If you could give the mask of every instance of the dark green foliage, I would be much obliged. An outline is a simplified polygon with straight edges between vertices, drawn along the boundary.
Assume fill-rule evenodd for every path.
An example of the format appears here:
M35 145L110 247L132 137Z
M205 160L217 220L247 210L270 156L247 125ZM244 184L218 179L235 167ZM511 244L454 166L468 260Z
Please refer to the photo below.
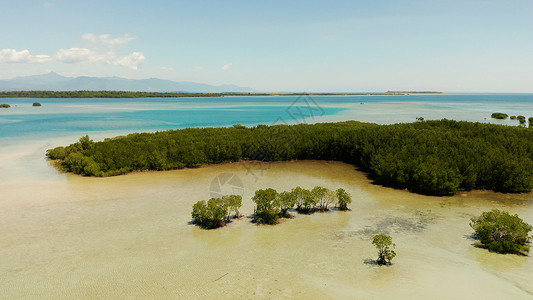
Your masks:
M525 116L520 115L518 116L517 117L517 118L520 124L523 125L526 123L526 119Z
M507 119L508 115L504 113L503 113L495 112L497 113L492 113L491 118L498 119Z
M229 218L225 219L228 214L229 209L227 201L221 198L211 198L206 202L205 200L199 201L193 205L192 218L194 219L194 223L205 228L210 229L217 228L225 225L229 220Z
M512 120L516 120L517 117L515 115L511 115L513 116L510 116L511 121Z
M65 147L60 146L52 149L48 149L46 152L46 156L51 159L65 159L65 158L67 154Z
M271 188L261 190L257 190L252 198L253 202L256 204L255 213L257 223L270 224L275 224L279 217L281 210L277 191Z
M335 192L337 199L337 205L339 210L348 210L348 209L347 205L351 203L352 202L351 195L343 189L341 188L340 188L335 191Z
M533 186L533 131L522 128L490 124L444 120L438 121L427 121L404 124L380 125L350 121L335 123L266 126L262 125L251 128L240 126L225 128L193 128L152 133L138 133L94 143L84 140L66 147L64 151L57 148L47 151L50 158L65 159L62 163L65 170L87 175L106 176L122 174L135 170L164 170L243 160L279 161L312 159L341 161L359 166L380 184L428 195L451 195L461 190L484 189L506 192L529 192ZM304 191L297 199L297 210L302 211L311 209L315 204L310 197L304 197ZM72 152L78 152L92 161L65 158ZM87 168L93 161L99 168Z
M372 244L377 248L378 252L378 259L376 260L379 265L390 265L392 260L396 255L395 251L391 249L395 248L395 244L392 241L392 237L387 235L383 235L375 235L373 238Z
M9 108L12 107L8 104L0 104L0 108Z
M34 106L42 106L42 104L38 102L35 102L31 105Z
M533 126L533 117L529 117L528 119L529 127L532 128Z
M524 221L516 215L511 215L507 212L495 209L491 211L482 213L479 217L472 218L470 225L475 231L475 235L479 238L480 242L491 251L501 253L513 253L526 255L529 251L530 247L528 243L530 239L529 234L533 227Z

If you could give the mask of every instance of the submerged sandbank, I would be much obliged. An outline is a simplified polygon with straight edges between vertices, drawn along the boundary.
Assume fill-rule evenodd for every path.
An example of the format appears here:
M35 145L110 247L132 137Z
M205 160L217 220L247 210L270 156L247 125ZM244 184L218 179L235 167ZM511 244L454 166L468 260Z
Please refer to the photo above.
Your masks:
M236 163L208 166L196 169L130 174L118 177L92 178L57 173L46 178L35 177L17 185L1 185L4 203L20 201L26 205L0 206L0 233L3 238L0 254L5 259L0 267L0 294L6 298L202 298L272 298L338 299L369 298L420 299L431 297L453 299L472 298L529 299L533 294L533 280L530 275L533 265L531 257L495 254L472 246L469 218L491 208L501 208L519 214L528 222L533 223L532 194L503 194L479 191L464 193L451 197L430 197L373 185L365 175L346 164L322 161L296 161L279 163ZM243 215L252 214L253 206L250 198L256 189L271 187L281 191L298 185L309 188L318 185L345 189L353 195L352 211L319 214L311 216L299 215L276 226L255 226L246 217L218 230L203 230L189 224L191 207L194 202L208 198L214 191L213 185L222 173L238 177L242 184L222 185L222 191L243 191ZM392 267L378 267L371 262L376 254L369 237L379 231L393 235L398 254Z

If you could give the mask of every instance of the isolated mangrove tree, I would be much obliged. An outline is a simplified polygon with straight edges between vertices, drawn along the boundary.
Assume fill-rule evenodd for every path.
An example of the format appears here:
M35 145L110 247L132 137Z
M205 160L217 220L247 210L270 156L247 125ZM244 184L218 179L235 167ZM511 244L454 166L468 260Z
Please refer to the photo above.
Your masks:
M483 246L493 252L504 253L527 254L530 248L529 244L530 238L529 233L532 229L532 225L525 222L516 215L512 215L507 212L496 209L491 211L482 213L479 217L472 217L470 225L475 231L475 234Z

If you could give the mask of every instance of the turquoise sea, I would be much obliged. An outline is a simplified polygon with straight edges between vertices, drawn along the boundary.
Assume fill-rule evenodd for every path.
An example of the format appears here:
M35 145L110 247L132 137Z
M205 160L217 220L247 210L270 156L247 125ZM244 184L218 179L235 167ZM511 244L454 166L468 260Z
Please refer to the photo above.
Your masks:
M385 124L416 121L416 117L423 117L427 119L449 119L496 123L510 125L518 125L517 121L491 119L490 114L494 112L502 112L516 115L533 116L533 94L440 94L428 95L377 96L237 96L218 98L152 98L118 99L53 99L7 98L0 99L0 103L9 103L12 107L8 109L0 109L0 140L28 139L91 134L106 136L106 131L110 134L143 131L152 131L191 127L230 126L236 124L250 125L263 124L286 124L352 120ZM33 107L32 102L41 102L43 106Z

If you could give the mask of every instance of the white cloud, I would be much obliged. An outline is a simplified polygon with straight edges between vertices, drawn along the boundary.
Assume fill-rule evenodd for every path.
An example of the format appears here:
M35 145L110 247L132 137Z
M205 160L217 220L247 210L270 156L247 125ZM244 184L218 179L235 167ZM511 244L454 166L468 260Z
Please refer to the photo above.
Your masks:
M122 56L117 55L114 51L102 52L98 52L85 48L71 48L69 49L61 49L55 56L56 60L65 63L78 63L85 62L101 64L105 64L126 67L132 69L138 69L139 65L147 59L142 52L134 52L130 55Z
M71 48L69 49L61 49L55 56L56 60L65 63L78 63L85 62L101 64L105 64L126 67L132 69L137 70L140 64L146 60L146 58L142 52L134 52L130 55L122 56L117 55L114 51L100 52L95 51L85 48Z
M18 51L15 49L2 49L0 52L0 63L42 63L50 61L51 57L47 55L31 55L30 51L26 49L24 50Z
M230 67L232 66L232 63L228 63L226 64L220 68L223 70L227 70L231 68Z
M82 39L83 39L92 43L92 44L99 45L114 46L121 45L136 39L138 37L132 37L131 35L127 34L121 37L117 37L113 38L110 34L106 34L96 35L92 33L87 33L82 35Z
M93 52L89 49L85 48L71 48L69 49L60 49L55 56L56 60L61 62L68 63L74 63L88 61L94 61L95 56Z
M163 66L159 68L162 70L169 71L173 71L174 69L175 68Z
M118 55L114 48L118 45L126 43L137 38L126 35L122 37L114 38L108 34L97 35L88 33L81 36L85 40L90 41L93 45L87 48L81 48L75 47L67 49L60 49L54 56L46 55L31 55L29 50L25 49L20 51L13 49L6 49L0 50L0 63L43 63L53 61L72 64L77 63L90 63L119 66L137 70L142 62L147 59L142 52L134 52L128 55ZM107 47L97 47L103 45Z
M134 52L131 54L126 56L120 57L115 58L112 64L119 66L127 67L131 69L137 70L140 64L145 61L146 58L143 53L139 52Z

